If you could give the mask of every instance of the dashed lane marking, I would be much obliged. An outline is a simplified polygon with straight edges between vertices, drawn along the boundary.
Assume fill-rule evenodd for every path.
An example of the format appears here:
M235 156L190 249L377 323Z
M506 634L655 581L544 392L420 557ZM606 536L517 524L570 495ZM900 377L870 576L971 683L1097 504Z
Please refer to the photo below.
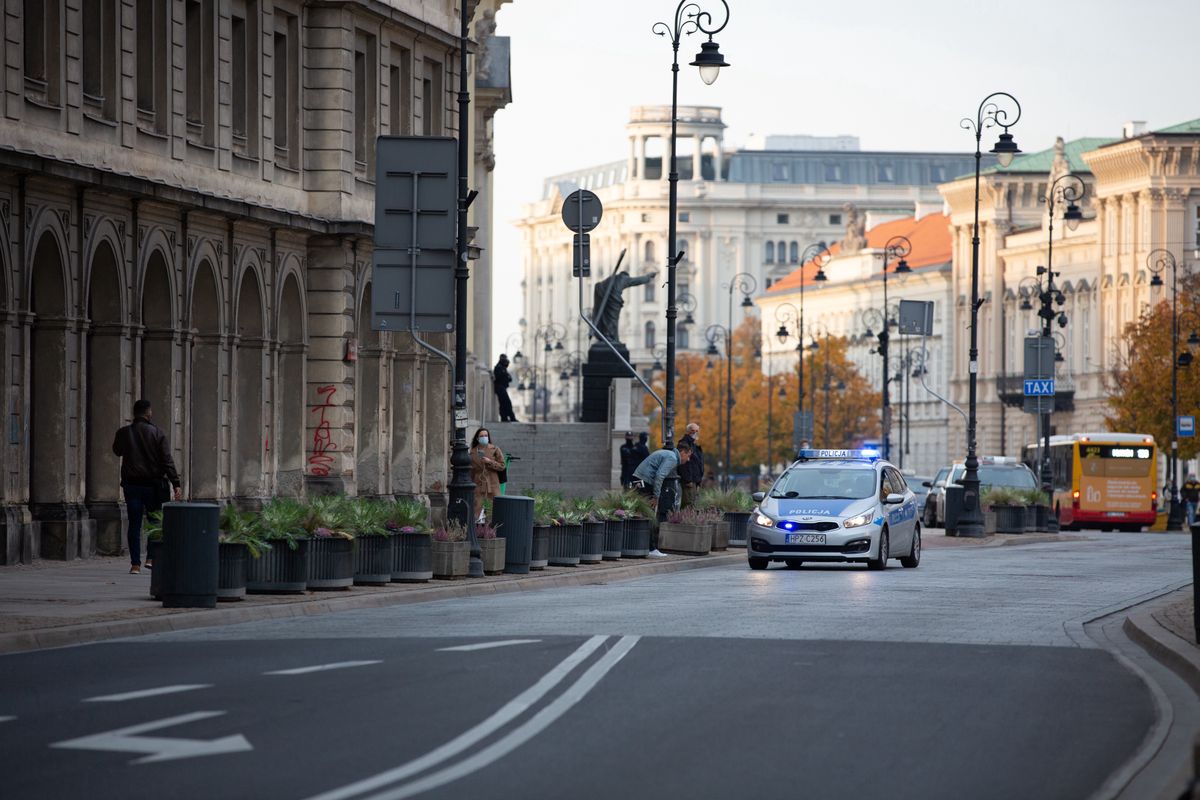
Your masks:
M211 684L181 684L147 689L87 698L82 702L121 702L207 688L211 688Z
M473 644L439 648L437 652L467 652L483 650L509 646L541 642L543 640L537 639L513 639L500 641L479 643Z
M318 672L357 667L372 665L382 663L382 660L362 660L358 661L348 661L317 665L288 669L264 672L263 675L299 675Z

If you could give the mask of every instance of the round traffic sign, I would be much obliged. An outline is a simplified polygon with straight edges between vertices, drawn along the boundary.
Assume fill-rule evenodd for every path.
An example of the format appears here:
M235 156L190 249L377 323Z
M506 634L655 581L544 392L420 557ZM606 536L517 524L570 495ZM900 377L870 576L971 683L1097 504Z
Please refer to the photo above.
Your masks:
M597 195L588 190L577 190L569 195L564 201L562 211L562 217L565 225L571 230L577 233L587 233L597 227L602 217L603 209L601 202Z

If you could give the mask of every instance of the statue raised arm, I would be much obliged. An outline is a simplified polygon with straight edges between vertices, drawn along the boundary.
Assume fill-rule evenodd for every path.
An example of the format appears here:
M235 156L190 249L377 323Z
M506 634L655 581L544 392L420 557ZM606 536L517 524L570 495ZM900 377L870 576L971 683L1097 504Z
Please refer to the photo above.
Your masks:
M597 283L594 289L593 316L593 323L604 336L614 343L619 343L619 317L624 304L622 293L629 287L648 284L656 278L657 272L651 272L633 279L627 272L621 271Z

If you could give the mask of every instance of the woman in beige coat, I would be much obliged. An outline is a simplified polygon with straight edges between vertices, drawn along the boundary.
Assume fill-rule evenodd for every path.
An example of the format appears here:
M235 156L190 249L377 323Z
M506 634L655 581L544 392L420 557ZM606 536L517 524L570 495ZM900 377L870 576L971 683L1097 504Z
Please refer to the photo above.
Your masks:
M473 437L470 450L471 464L471 476L475 486L475 503L477 520L483 517L485 501L495 498L500 492L499 474L505 467L505 457L500 448L491 443L490 432L485 428L480 428Z

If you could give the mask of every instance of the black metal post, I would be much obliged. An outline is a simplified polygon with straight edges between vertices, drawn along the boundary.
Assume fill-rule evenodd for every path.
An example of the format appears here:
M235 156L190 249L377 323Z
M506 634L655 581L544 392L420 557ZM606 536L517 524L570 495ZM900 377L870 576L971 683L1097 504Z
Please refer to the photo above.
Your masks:
M823 354L824 364L824 389L825 393L823 429L823 438L825 446L829 447L830 397L831 381L830 363L829 334L827 330L824 335L825 343L825 350Z
M1179 490L1180 483L1178 445L1178 421L1179 417L1178 402L1178 277L1177 263L1172 259L1172 353L1171 357L1172 371L1172 400L1170 473L1171 477L1171 495L1168 513L1167 530L1172 531L1181 530L1184 516Z

